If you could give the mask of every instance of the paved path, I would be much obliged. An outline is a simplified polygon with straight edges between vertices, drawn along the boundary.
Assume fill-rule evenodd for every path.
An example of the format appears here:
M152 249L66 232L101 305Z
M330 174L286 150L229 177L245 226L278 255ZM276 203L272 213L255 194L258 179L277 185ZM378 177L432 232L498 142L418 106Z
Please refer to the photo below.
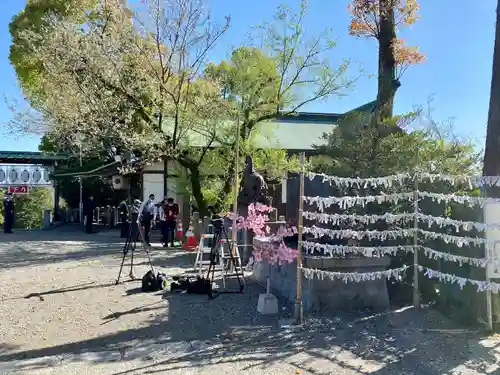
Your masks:
M459 374L470 375L499 373L497 352L500 340L484 340L452 326L431 310L420 313L407 309L380 316L344 315L323 319L310 317L305 327L297 328L283 325L291 310L285 304L279 317L260 317L255 310L260 287L250 282L244 295L224 295L211 302L201 296L158 293L148 294L140 293L140 282L126 282L114 286L121 256L121 244L115 232L87 235L68 229L48 232L25 232L0 236L0 374L60 375L179 374L336 374L343 375L366 374L386 375L415 374ZM154 249L154 263L168 274L179 274L191 268L194 260L192 254L174 250ZM142 275L148 269L140 253L135 274Z

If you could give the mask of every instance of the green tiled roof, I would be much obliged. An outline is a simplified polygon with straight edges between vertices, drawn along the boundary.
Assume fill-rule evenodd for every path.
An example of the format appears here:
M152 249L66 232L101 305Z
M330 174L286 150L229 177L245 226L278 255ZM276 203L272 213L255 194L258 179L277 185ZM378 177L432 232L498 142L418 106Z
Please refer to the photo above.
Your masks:
M336 126L341 118L348 114L355 112L371 112L375 107L375 101L373 101L343 114L299 112L293 115L281 116L275 119L258 124L252 131L253 142L257 148L276 148L292 150L312 150L314 145L323 145L325 141L322 135L331 131L332 127ZM188 140L189 145L195 147L205 147L208 142L207 137L195 131L191 130L183 138ZM165 132L169 132L173 126L170 122L165 122L163 128ZM228 127L233 126L230 121L226 123ZM212 146L217 147L217 143L214 142Z
M114 161L113 162L107 161L92 160L87 162L85 165L66 168L61 168L57 169L51 174L51 178L58 179L64 178L83 177L108 176L118 174L118 167L121 163Z
M34 152L12 151L0 151L0 159L15 160L19 160L42 161L58 161L67 160L71 157L67 154L57 153Z

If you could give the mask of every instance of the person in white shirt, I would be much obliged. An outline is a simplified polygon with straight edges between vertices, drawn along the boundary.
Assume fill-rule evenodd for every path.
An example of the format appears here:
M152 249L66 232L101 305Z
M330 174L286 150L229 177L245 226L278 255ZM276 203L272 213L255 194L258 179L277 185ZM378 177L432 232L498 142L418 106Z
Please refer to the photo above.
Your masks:
M143 202L139 210L138 224L141 219L144 226L144 239L148 246L151 246L150 242L150 238L151 226L153 220L155 220L156 212L156 207L154 202L155 198L154 194L150 194L148 200Z

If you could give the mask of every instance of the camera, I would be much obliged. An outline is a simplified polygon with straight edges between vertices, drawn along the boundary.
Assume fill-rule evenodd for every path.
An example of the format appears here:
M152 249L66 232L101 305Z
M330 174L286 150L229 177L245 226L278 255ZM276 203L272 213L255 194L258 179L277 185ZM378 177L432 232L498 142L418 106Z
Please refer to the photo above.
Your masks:
M212 224L216 233L221 231L223 227L224 222L224 218L219 215L213 215L211 220L211 224Z

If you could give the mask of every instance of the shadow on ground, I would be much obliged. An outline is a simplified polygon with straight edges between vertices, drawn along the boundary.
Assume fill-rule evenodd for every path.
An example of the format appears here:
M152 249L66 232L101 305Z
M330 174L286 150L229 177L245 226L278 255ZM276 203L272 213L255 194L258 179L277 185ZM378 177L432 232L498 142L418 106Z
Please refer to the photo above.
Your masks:
M449 325L435 311L428 309L418 313L409 308L375 316L366 316L362 314L340 315L332 319L310 317L303 327L280 327L276 318L260 316L248 308L256 305L259 287L251 284L244 295L228 294L211 301L204 296L180 294L158 294L158 302L125 311L115 312L103 318L103 324L130 314L146 311L154 311L168 305L168 316L157 316L149 322L147 327L133 329L84 341L36 350L11 352L16 349L0 350L0 363L5 362L15 363L16 368L28 371L54 364L54 357L60 358L61 362L88 361L99 363L120 360L143 360L143 366L130 371L115 374L160 374L165 371L217 364L244 363L243 373L254 368L264 368L278 362L285 362L311 374L330 374L343 369L346 374L376 374L380 375L413 374L421 375L463 373L454 371L460 366L478 371L469 373L486 373L484 369L498 362L492 353L485 349L479 351L470 349L471 342L477 343L480 337Z
M86 234L75 228L62 230L63 228L50 231L22 231L9 235L0 236L0 269L7 269L17 267L23 267L82 260L89 260L105 256L112 256L121 257L123 248L124 240L119 238L116 231L108 231L101 234Z
M72 261L97 259L106 256L122 257L125 239L120 239L118 230L110 230L99 233L90 234L82 233L80 229L73 227L63 227L50 231L21 231L11 235L0 236L0 269L6 269ZM162 267L188 267L193 267L195 253L188 253L177 248L152 247L150 252L154 259L155 265ZM137 242L135 265L147 264L145 261L146 257L141 244Z
M125 311L115 311L102 318L102 325L139 312L151 312L151 318L144 326L97 337L88 340L34 350L21 350L0 345L0 369L3 363L25 372L62 363L86 361L93 363L140 360L143 366L114 375L137 374L161 374L170 370L179 370L208 365L221 365L238 364L241 373L268 367L276 363L287 363L310 374L365 374L388 375L480 374L495 373L494 365L499 365L493 347L485 348L480 345L481 335L456 327L431 308L418 312L409 308L375 316L362 313L342 314L329 318L309 316L303 327L283 326L275 316L261 316L255 312L258 296L263 291L258 285L248 282L244 294L224 294L211 301L205 296L170 293L158 293L156 302ZM173 250L155 255L155 262L161 267L191 267L193 255ZM24 298L41 298L48 294L73 292L87 288L98 288L108 286L89 283L62 289L32 293ZM122 298L133 298L137 288L130 283L130 293ZM167 305L167 314L153 314ZM283 318L290 314L288 308L281 313Z

